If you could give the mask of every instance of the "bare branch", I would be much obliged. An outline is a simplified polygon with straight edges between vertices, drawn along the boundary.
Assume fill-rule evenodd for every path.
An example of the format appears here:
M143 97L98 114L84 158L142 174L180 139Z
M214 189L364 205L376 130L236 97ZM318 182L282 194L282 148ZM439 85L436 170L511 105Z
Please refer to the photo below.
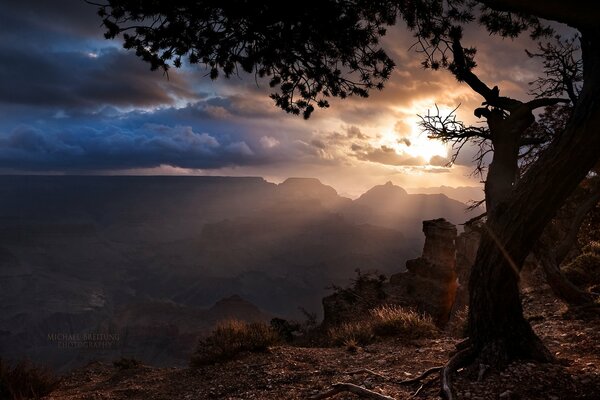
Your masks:
M526 103L530 110L533 110L541 107L545 107L553 105L560 103L568 103L571 101L567 99L557 98L537 98L535 99L530 101Z
M563 40L560 36L555 36L556 42L543 44L538 42L538 52L525 51L529 57L541 59L543 63L543 75L534 81L529 83L532 88L529 92L538 97L559 96L566 94L574 105L577 102L583 81L583 68L579 45L577 44L578 36Z

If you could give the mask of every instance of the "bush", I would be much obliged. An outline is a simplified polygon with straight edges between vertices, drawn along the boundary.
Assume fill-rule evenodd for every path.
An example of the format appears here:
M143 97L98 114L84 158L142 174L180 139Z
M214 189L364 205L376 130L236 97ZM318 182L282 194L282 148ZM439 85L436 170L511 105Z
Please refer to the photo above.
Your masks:
M346 303L353 304L360 303L360 306L372 307L376 304L381 303L386 297L385 291L383 289L383 284L387 279L385 275L376 273L378 271L371 271L363 272L359 269L356 269L355 272L357 276L353 279L350 287L344 288L334 285L327 288L334 291L333 295L336 295L343 299Z
M317 327L317 314L308 311L302 307L299 307L299 309L305 317L305 321L288 320L277 318L273 318L270 322L270 326L276 333L280 339L288 343L298 342L298 339L306 339L314 333Z
M600 284L600 252L598 249L599 246L594 242L584 248L584 252L573 260L562 269L566 277L575 285L584 287L590 285Z
M343 323L329 328L328 335L333 345L351 347L349 344L359 345L363 346L373 342L376 337L390 337L395 336L409 340L419 338L427 338L435 336L437 329L432 320L428 315L422 314L412 310L395 305L384 305L370 310L369 317L357 322Z
M12 368L0 359L0 399L9 399L18 400L31 398L38 399L51 393L56 387L59 381L50 370L44 367L37 366L28 361L21 361Z
M332 343L337 346L346 346L351 343L363 346L369 344L374 340L374 336L370 320L362 320L364 321L345 323L329 328L328 335Z
M248 323L237 320L228 320L219 323L210 336L200 341L196 350L192 356L190 363L192 367L197 367L201 366L229 360L244 352L262 352L268 350L268 347L277 343L279 338L276 332L270 327L264 323Z
M394 305L384 305L371 310L372 319L372 330L375 335L383 337L398 336L408 339L422 338L434 336L437 330L430 316L409 309Z

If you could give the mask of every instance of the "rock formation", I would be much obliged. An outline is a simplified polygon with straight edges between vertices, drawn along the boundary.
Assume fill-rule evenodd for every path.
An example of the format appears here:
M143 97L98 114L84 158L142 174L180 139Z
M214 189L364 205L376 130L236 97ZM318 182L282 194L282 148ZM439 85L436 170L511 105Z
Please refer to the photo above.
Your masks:
M339 290L334 294L323 299L325 325L334 324L358 318L380 304L396 304L412 308L430 314L437 326L443 326L447 323L454 304L458 285L457 265L457 231L456 226L442 218L423 222L423 231L426 237L422 256L406 262L406 271L392 275L387 283L375 277L359 276L352 288ZM471 237L466 235L460 245L469 251L467 258L462 255L458 257L461 261L461 277L468 273L466 267L472 253L476 252L476 244L472 244Z
M420 311L430 314L438 326L442 326L446 324L449 318L454 302L457 286L456 261L456 245L457 231L455 226L444 219L423 221L423 231L426 237L422 257L407 261L406 265L407 271L402 273L395 274L390 277L389 285L385 288L387 296L390 302L410 305Z

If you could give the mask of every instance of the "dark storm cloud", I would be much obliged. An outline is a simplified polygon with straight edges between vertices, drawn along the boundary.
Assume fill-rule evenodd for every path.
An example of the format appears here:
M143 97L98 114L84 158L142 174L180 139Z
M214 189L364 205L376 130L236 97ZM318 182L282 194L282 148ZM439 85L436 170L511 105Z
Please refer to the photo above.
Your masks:
M96 15L96 8L80 0L40 1L23 0L5 0L0 10L0 103L20 104L30 106L61 108L98 108L104 105L123 107L146 107L173 103L175 99L198 99L198 94L191 90L179 71L170 72L169 80L159 72L151 72L148 65L137 58L133 53L118 49L118 43L105 41L102 35L101 19Z
M0 167L11 168L17 166L22 170L95 170L141 168L148 168L169 165L182 168L209 169L235 165L255 165L267 162L265 157L257 156L247 143L241 140L230 142L219 140L214 136L204 132L200 133L187 126L172 126L147 124L135 130L129 130L112 127L103 129L81 128L76 132L68 130L47 132L27 125L18 126L8 134L0 137Z
M96 37L104 31L101 26L101 20L97 14L97 7L89 4L82 0L3 0L0 15L0 19L4 24L3 34L18 33L22 39L26 39L30 35L37 41L50 41L55 39L55 35L65 34ZM40 37L39 32L43 32L47 34Z
M171 74L169 81L159 74L149 71L146 65L139 61L134 55L113 49L105 49L97 53L71 52L39 52L35 49L9 48L0 45L0 74L3 78L3 83L0 87L0 102L58 108L97 108L103 105L110 105L122 107L146 107L172 103L179 98L192 99L198 97L186 87L182 79L177 74Z

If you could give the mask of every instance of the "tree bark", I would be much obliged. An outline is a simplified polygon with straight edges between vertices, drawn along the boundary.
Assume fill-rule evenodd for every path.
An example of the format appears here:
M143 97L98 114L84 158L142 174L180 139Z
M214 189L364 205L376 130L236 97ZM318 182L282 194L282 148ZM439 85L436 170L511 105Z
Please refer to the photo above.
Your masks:
M600 43L594 39L600 37L600 29L581 29L582 55L584 66L584 84L573 114L564 132L554 140L518 182L506 200L489 213L478 254L470 276L469 336L482 361L490 365L501 366L515 359L551 360L552 356L524 318L518 290L519 274L524 261L541 235L544 228L564 202L600 158L600 135L597 130L600 125Z
M493 210L509 196L518 173L519 142L522 134L533 122L533 116L528 110L528 114L524 114L516 110L527 107L521 103L515 110L518 112L511 113L507 118L505 111L498 109L492 109L487 120L493 147L493 157L489 166L484 188L486 203L486 210ZM531 115L531 119L527 117Z

